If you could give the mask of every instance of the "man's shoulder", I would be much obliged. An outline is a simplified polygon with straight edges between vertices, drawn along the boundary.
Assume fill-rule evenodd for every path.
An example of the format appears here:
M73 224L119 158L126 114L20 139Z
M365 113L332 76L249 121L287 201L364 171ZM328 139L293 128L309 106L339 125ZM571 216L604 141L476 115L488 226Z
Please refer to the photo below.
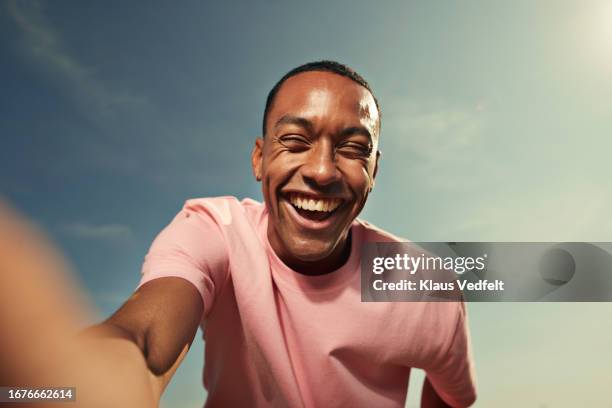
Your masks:
M250 198L245 198L241 200L234 196L218 196L216 197L204 197L194 198L186 200L183 207L183 211L196 214L210 219L218 224L227 225L231 225L242 219L248 219L255 222L263 216L265 208L263 204Z
M369 242L408 242L409 240L398 236L379 227L369 222L362 219L357 218L354 223L357 227L361 229L363 236L364 241Z
M184 209L199 212L213 211L218 213L221 215L225 215L235 211L244 211L263 210L263 204L250 198L245 198L241 200L234 196L217 196L215 197L202 197L187 199L184 204Z

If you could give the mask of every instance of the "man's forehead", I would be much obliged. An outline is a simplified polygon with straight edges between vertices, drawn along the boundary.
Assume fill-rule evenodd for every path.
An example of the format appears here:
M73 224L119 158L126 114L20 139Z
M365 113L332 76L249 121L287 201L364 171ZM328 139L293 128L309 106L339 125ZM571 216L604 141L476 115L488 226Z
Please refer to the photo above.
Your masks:
M380 122L379 113L374 98L370 92L368 92L367 96L360 100L359 105L359 114L364 120L368 122L371 127L376 130L376 134L378 134Z
M323 71L309 71L294 75L286 80L279 89L276 100L308 98L315 94L319 94L326 93L330 96L346 99L352 99L359 105L372 103L375 105L374 99L369 90L351 79L335 73Z
M301 109L308 108L322 111L326 109L345 109L353 112L372 129L377 129L379 118L379 114L374 97L368 89L350 79L335 73L320 71L310 71L295 75L287 79L280 88L276 96L273 108L279 117L284 115L286 109Z

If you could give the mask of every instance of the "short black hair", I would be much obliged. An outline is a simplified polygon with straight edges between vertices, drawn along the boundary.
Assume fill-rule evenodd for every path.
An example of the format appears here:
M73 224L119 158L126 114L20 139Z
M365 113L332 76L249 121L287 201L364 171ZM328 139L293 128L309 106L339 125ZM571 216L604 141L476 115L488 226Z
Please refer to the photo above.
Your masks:
M344 64L335 61L327 60L311 62L299 66L291 70L287 73L276 83L267 96L263 118L262 135L266 135L267 117L277 94L284 82L291 77L304 72L315 71L321 71L334 73L350 79L368 90L373 96L378 112L380 127L380 122L381 112L379 104L368 82L359 74L355 70Z

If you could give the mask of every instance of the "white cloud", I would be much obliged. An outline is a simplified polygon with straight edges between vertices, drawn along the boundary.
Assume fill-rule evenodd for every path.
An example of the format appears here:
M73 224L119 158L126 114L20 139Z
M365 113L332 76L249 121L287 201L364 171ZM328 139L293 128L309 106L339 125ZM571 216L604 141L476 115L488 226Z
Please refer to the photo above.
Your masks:
M597 163L578 166L574 161L561 159L572 156L574 145L554 144L542 138L528 138L525 134L506 130L508 126L497 123L496 111L489 109L486 102L468 103L462 106L426 101L420 102L408 99L395 101L388 123L383 124L383 160L379 183L393 199L395 206L390 210L387 200L373 202L368 208L368 214L375 215L381 224L394 226L399 234L412 238L416 235L438 240L515 241L609 241L612 225L606 212L612 197L601 174L591 170Z
M472 191L480 188L482 178L472 176L476 170L480 174L497 174L499 165L487 151L491 136L488 121L488 111L477 104L470 103L463 106L444 103L422 102L410 99L390 101L391 111L387 114L388 122L383 124L383 160L390 160L382 164L390 174L403 174L422 184L420 188L435 190L437 194L444 191L468 190ZM395 178L387 181L394 184L405 183L406 177ZM404 188L399 185L395 189Z
M93 239L117 241L126 241L132 239L132 231L130 227L120 224L112 224L96 225L80 222L76 222L65 225L62 229L65 233L76 238Z
M414 108L410 107L402 111L394 112L393 120L389 125L386 133L391 139L393 144L398 144L418 157L431 162L445 162L469 159L470 153L474 151L474 147L481 141L485 124L481 109L444 108L436 110L418 111Z
M593 242L610 240L612 227L608 213L608 204L612 199L611 194L597 185L582 181L567 184L563 190L559 190L556 186L552 185L548 188L533 188L527 191L507 190L498 192L487 199L476 202L472 201L455 209L453 221L449 220L438 227L436 233L453 237L459 237L463 240L492 241L540 241L544 242L577 241Z
M23 49L37 65L56 77L64 84L75 100L77 107L91 120L99 124L114 117L120 110L142 107L147 104L143 98L126 92L113 89L106 83L95 76L92 68L88 67L68 51L59 33L44 15L42 3L36 1L26 2L10 1L8 5L9 13L15 21L20 29L23 36Z

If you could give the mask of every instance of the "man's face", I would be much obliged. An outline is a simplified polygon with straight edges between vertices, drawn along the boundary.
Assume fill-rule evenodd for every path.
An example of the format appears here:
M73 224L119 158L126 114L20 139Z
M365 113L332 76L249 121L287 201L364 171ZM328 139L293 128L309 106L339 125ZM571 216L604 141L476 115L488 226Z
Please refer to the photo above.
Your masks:
M298 74L286 80L278 92L267 117L266 136L262 139L257 139L252 157L253 171L258 180L262 181L263 196L269 211L268 238L277 255L288 264L335 262L342 256L351 223L361 211L373 186L377 167L379 118L374 98L368 90L348 78L333 73L312 71Z

